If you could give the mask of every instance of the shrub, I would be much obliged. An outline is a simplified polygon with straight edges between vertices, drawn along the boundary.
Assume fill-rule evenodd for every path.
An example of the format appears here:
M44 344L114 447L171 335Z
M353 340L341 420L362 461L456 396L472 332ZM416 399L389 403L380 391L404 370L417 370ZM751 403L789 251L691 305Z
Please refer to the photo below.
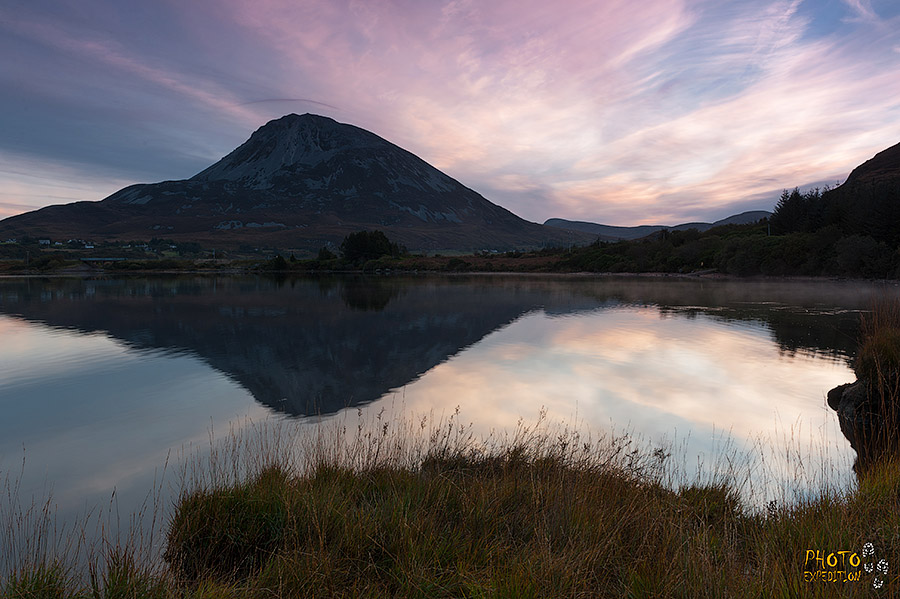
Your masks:
M289 268L288 264L284 257L278 254L264 264L262 268L265 270L277 271L281 271L286 270Z
M839 270L842 274L872 277L883 277L891 271L891 252L887 244L877 241L871 237L867 236L852 235L838 240L835 245L836 260Z
M387 236L381 231L361 231L349 234L342 242L340 248L343 258L350 262L360 263L386 256L398 257L406 252L405 248L389 240Z
M461 272L471 270L471 264L468 262L458 257L453 257L445 264L444 269L445 270L453 272Z
M287 517L287 512L284 502L284 488L288 484L286 475L278 468L268 468L247 484L236 488L196 492L182 499L177 512L171 523L168 535L168 542L164 557L176 575L195 580L210 575L221 578L241 577L257 572L283 543Z

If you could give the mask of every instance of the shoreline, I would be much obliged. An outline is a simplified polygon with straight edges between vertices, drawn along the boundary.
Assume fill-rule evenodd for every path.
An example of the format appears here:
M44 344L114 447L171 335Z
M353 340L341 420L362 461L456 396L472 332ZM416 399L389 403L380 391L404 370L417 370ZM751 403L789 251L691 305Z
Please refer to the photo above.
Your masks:
M345 275L379 277L430 276L463 277L467 276L482 277L490 276L552 278L596 278L601 279L630 278L741 281L794 282L851 282L882 283L900 287L900 279L894 279L832 275L751 275L745 276L709 271L690 273L648 272L607 272L575 271L571 272L514 270L504 271L486 271L482 270L468 271L381 269L374 271L361 269L343 270L262 270L255 268L228 268L224 269L141 269L114 271L103 269L88 271L8 272L0 272L0 280L11 279L122 277L156 275L162 276L195 275L207 276L212 275L244 276L248 275L302 277L325 275L340 276Z

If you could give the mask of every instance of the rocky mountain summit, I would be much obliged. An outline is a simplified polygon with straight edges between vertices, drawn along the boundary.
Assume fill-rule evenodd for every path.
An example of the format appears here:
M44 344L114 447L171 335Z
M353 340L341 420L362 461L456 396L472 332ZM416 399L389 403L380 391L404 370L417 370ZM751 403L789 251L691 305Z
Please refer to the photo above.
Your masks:
M0 235L38 235L48 237L85 237L107 239L142 239L160 237L203 242L221 247L243 244L315 249L327 243L338 243L349 233L364 229L379 229L412 249L505 249L569 244L593 240L588 236L531 223L494 204L411 153L366 130L312 114L291 114L263 125L242 145L191 179L129 186L100 201L53 206L0 221Z

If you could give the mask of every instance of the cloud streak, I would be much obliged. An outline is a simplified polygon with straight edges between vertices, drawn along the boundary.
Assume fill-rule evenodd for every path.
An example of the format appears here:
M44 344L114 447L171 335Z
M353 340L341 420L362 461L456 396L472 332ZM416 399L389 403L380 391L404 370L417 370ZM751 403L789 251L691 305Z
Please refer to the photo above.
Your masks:
M138 79L164 89L190 101L197 102L206 108L220 111L249 123L255 121L256 115L243 109L241 103L237 102L229 90L220 85L183 76L176 72L154 66L147 61L130 55L119 43L95 37L84 37L73 35L60 26L49 22L39 23L19 20L13 22L11 28L19 34L45 45L56 48L59 52L81 56L88 60L98 69L115 69L125 76Z
M842 0L852 11L854 16L845 18L848 22L878 22L879 18L873 9L869 0Z

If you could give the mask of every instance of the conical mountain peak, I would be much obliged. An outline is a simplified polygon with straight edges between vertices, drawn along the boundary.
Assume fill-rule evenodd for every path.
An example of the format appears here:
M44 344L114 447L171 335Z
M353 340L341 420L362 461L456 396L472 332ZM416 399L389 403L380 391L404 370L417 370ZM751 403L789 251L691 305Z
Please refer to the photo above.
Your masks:
M255 131L247 141L219 161L193 177L194 181L227 181L238 182L244 187L254 189L271 189L279 176L310 168L328 160L340 152L370 148L382 148L392 145L374 134L354 126L342 124L330 118L309 113L302 115L292 114L270 121Z

